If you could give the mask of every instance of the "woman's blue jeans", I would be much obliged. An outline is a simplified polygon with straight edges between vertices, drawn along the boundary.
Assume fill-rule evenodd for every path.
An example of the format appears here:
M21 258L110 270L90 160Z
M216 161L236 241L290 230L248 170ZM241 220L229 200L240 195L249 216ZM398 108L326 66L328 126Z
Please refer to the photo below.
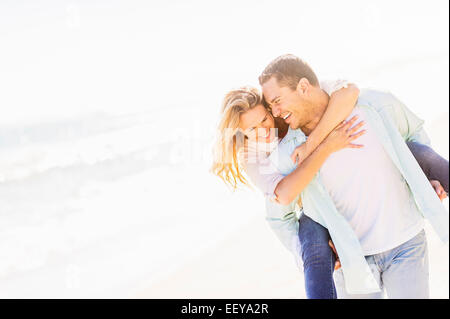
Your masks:
M429 180L438 180L443 187L446 192L449 193L449 162L438 154L429 146L414 142L407 142L408 146L418 163L421 168Z
M336 299L337 295L333 276L334 266L336 258L329 245L330 236L327 229L320 225L304 214L302 214L299 220L299 237L303 262L306 294L308 299ZM438 180L448 194L449 174L449 162L443 158L432 149L425 145L413 142L408 142L407 144L422 169L429 180Z
M301 246L301 251L303 263L306 295L308 299L337 299L337 294L333 278L333 274L336 258L329 245L330 236L327 229L316 222L304 214L299 217L299 238Z

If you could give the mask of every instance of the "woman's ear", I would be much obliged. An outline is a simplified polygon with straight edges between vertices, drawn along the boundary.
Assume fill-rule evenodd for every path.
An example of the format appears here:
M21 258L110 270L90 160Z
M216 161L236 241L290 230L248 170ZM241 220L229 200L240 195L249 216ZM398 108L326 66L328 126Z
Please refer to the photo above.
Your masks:
M301 78L299 82L298 81L297 90L298 92L303 95L306 94L310 86L309 80L305 78Z

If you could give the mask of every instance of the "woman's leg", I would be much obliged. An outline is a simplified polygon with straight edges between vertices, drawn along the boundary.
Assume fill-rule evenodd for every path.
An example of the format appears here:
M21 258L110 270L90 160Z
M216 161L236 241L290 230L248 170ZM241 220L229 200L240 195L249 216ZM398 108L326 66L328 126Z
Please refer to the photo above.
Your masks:
M299 220L299 238L301 246L304 271L305 281L305 287L307 298L312 299L337 299L336 289L333 278L333 274L336 258L329 245L330 236L327 229L320 225L304 214L302 214Z
M430 147L416 142L406 142L409 148L419 164L422 169L429 180L438 180L444 189L448 194L449 190L449 162L438 154Z

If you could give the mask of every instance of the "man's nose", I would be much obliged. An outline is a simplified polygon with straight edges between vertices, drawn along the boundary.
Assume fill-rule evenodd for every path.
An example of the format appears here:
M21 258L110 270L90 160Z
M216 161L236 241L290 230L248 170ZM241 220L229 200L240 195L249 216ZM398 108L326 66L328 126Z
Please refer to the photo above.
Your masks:
M275 117L279 117L281 114L281 109L277 106L273 106L272 109L272 113Z

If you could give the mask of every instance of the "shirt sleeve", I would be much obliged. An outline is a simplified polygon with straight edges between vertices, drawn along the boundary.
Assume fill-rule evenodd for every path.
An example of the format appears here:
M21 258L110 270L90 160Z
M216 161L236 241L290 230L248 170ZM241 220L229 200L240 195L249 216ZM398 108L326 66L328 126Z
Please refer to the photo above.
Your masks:
M276 196L274 192L278 184L284 177L276 168L269 159L270 158L266 158L261 160L251 163L253 162L246 161L244 165L244 169L251 182L263 193L265 197L269 198L271 201L275 201Z
M411 141L423 144L429 146L431 145L430 139L424 129L423 125L424 121L415 114L404 104L393 95L389 93L391 102L389 103L391 108L390 109L394 122L405 141Z
M266 214L265 219L270 228L281 242L285 248L293 254L294 260L298 268L302 270L301 249L298 234L298 218L297 213L300 209L297 203L300 195L292 202L287 205L279 204L276 200L275 190L277 185L284 177L270 159L269 157L251 156L243 156L243 168L251 182L263 193L265 198Z
M347 88L349 83L347 80L339 79L337 80L324 80L320 82L320 86L327 94L331 96L333 93L343 88Z
M299 225L297 213L299 207L294 202L288 205L283 205L275 203L268 198L266 198L266 221L268 222L269 226L286 249L287 249L293 254L294 260L298 268L302 270L301 249L298 233Z

